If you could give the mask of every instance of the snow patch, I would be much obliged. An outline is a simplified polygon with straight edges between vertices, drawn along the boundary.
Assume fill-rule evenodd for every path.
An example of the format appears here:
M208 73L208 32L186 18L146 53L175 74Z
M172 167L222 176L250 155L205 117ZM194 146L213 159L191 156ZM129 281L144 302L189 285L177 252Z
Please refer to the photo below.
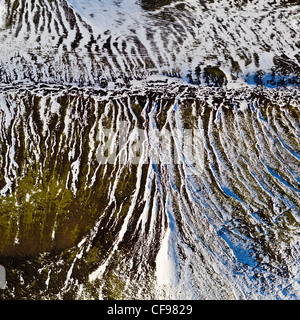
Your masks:
M0 28L3 28L4 27L5 19L5 7L4 0L0 0Z
M120 32L128 33L129 28L132 27L139 22L142 11L136 0L132 0L120 1L117 2L109 0L67 0L71 5L90 26L97 32L101 33L109 30L113 32L118 32L120 35Z
M174 262L174 258L172 255L172 249L169 244L170 240L170 233L171 233L170 229L168 229L164 238L161 244L161 247L156 259L156 277L158 286L161 287L165 285L170 285L174 284L175 276L176 272Z

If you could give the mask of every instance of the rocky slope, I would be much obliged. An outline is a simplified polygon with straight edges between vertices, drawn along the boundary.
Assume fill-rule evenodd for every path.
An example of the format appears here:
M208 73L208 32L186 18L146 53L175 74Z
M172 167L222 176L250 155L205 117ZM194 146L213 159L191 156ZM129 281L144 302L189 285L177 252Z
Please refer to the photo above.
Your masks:
M110 92L49 87L30 90L13 88L1 93L1 132L1 262L8 270L8 289L0 294L7 298L41 297L54 298L151 298L165 296L175 298L273 298L298 297L299 225L299 124L299 91L278 92L243 89L232 90L198 89L172 84L162 87ZM116 149L113 162L107 155L99 162L100 149L109 147L105 139L107 127L110 141L125 139L125 146ZM193 137L188 147L183 145L182 136L185 130L192 130ZM139 141L138 128L144 133L143 142L138 150L133 147ZM121 130L120 124L125 121L127 125ZM135 158L133 152L138 152L139 156Z

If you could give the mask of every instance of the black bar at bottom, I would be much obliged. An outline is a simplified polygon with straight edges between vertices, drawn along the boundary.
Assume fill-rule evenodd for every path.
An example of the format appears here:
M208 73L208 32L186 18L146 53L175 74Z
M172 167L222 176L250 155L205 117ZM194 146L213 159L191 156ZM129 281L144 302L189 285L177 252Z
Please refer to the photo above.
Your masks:
M161 300L139 301L132 300L110 301L16 301L1 301L0 302L0 310L11 318L22 315L36 316L43 317L56 317L66 315L68 320L74 317L89 317L96 314L96 319L144 319L147 317L151 319L168 319L175 318L190 319L194 316L206 318L218 315L224 316L229 314L233 317L243 314L244 315L257 317L262 308L269 311L282 311L293 306L299 307L299 302L295 301L228 301L222 300L190 301L188 300L178 301Z

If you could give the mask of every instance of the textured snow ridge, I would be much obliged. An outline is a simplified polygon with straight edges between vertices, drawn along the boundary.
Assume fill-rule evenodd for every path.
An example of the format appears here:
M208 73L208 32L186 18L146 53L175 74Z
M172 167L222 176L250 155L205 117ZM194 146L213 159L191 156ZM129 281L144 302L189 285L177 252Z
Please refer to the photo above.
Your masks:
M142 89L103 90L45 86L39 87L2 87L1 92L1 151L1 217L0 252L7 258L1 258L2 265L13 265L7 290L0 293L5 298L29 297L87 299L139 298L204 299L299 299L299 193L300 169L299 130L300 124L299 105L300 99L298 90L262 90L242 88L229 90L201 88L174 83L162 85L144 84ZM100 163L98 154L121 140L125 143L115 151L115 157ZM182 138L186 129L194 129L194 139L192 144ZM137 160L131 157L142 134L144 138ZM157 132L162 134L163 140L159 140Z
M152 74L163 74L182 77L190 81L203 82L202 73L206 65L219 66L225 73L229 81L243 80L258 71L268 74L286 73L299 76L299 6L290 2L274 1L270 4L263 1L247 1L241 6L237 2L219 1L206 2L193 0L183 1L174 1L169 5L158 8L153 11L143 10L138 1L79 0L35 1L21 0L16 8L11 4L6 11L6 28L0 32L1 54L0 64L1 68L1 78L3 82L20 81L35 81L86 84L105 84L104 80L127 81L131 79L144 78ZM3 0L0 7L5 7Z

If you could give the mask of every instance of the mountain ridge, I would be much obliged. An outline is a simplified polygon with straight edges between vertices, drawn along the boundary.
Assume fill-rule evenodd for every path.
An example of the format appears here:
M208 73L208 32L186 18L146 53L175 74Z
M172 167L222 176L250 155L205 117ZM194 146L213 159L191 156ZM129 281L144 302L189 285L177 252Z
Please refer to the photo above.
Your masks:
M264 1L246 2L245 8L235 5L225 7L225 3L216 1L205 3L191 0L184 3L176 1L153 11L143 10L137 1L111 3L110 1L90 1L87 7L83 1L45 1L41 3L24 1L2 1L10 10L6 21L9 32L2 30L2 47L7 57L1 61L3 73L2 78L5 82L28 80L47 82L98 84L103 79L114 82L119 78L122 82L131 79L144 79L153 74L161 74L183 78L187 81L207 85L204 68L211 66L221 68L230 82L245 82L252 75L268 74L270 81L278 76L296 77L296 84L299 80L299 42L296 37L299 32L299 9L296 4L281 8L282 2L275 1L273 5L265 5ZM8 63L12 63L19 67L20 73L9 72ZM27 67L25 71L21 59L26 59ZM106 29L106 17L110 20L109 29ZM25 43L25 48L18 48L18 43ZM24 22L26 16L31 18ZM61 71L56 75L56 69Z

